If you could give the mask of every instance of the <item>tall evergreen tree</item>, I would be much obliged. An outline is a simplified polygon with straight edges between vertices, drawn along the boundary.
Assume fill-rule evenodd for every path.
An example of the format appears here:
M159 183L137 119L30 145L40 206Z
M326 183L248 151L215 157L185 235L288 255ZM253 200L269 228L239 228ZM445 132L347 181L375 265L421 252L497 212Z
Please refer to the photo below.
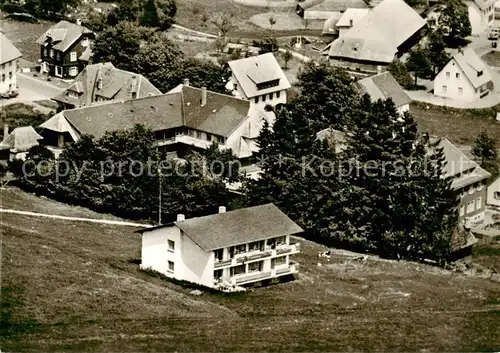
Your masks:
M140 24L141 26L150 27L157 27L159 23L159 19L157 6L155 0L147 0L143 7L142 16L141 14L140 20Z
M447 45L453 46L462 45L466 37L471 35L472 30L468 12L468 9L466 4L460 1L448 1L441 10L441 14L439 20L440 29L447 34Z
M492 138L490 138L486 132L482 132L475 140L471 152L477 159L482 167L487 170L494 175L497 175L499 172L499 168L498 155L495 143Z

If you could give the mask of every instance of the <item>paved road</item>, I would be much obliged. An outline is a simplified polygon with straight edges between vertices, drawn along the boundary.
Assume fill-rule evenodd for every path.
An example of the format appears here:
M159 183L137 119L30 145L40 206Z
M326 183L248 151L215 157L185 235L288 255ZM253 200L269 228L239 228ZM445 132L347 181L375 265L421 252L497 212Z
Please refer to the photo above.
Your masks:
M17 77L17 81L21 96L25 91L28 98L30 95L38 97L34 100L47 99L52 98L62 92L67 87L59 87L55 85L30 76L30 74L18 73ZM22 99L25 100L31 100L29 99ZM37 98L42 97L44 98Z
M98 223L112 225L122 225L127 226L147 228L152 227L151 225L142 224L129 222L117 221L97 219L93 219L76 217L71 217L55 215L46 214L23 211L10 209L6 209L0 208L0 213L6 213L24 215L29 216L49 218L55 219L75 221L80 221L94 223Z

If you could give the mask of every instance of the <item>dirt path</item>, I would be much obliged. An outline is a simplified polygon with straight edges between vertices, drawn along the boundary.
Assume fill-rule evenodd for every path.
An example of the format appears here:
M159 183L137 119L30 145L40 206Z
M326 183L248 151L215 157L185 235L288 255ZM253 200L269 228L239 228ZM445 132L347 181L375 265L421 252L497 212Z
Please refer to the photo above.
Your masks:
M144 228L153 227L150 225L130 222L116 221L109 220L95 219L75 217L71 217L39 213L17 210L0 208L0 213L6 213L23 215L28 216L40 217L56 219L64 220L77 221L105 224L112 225L119 225L137 227L142 227Z

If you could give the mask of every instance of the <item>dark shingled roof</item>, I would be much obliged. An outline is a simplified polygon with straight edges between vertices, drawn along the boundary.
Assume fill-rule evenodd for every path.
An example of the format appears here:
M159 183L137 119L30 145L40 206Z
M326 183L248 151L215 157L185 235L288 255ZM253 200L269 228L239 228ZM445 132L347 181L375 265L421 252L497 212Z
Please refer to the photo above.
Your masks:
M358 86L362 93L367 93L374 102L380 99L384 100L391 98L396 106L399 107L410 103L412 101L395 79L390 72L385 72L377 75L365 78L357 82Z
M37 39L36 43L42 45L46 42L48 35L53 39L54 44L53 48L60 51L65 52L84 34L93 34L93 32L87 28L64 20L63 20L52 26L43 34Z
M273 204L267 204L213 215L188 219L173 223L179 228L202 249L205 251L209 251L217 249L281 236L295 234L304 231ZM142 229L138 232L143 233L158 228L158 227Z

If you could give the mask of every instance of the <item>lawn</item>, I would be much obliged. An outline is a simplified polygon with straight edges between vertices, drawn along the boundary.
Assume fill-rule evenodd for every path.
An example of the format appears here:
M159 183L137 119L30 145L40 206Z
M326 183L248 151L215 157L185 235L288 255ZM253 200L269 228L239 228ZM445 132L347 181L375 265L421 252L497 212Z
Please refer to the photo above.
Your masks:
M500 112L500 105L489 109L472 109L470 110L458 109L431 105L429 104L415 102L411 104L410 110L418 124L421 131L444 137L457 144L464 145L471 145L477 136L482 132L487 132L490 137L497 143L497 147L500 148L500 123L495 121L496 112Z
M0 20L0 26L5 34L22 53L24 59L30 62L36 62L40 57L40 46L34 42L53 24L51 22L43 21L39 23L32 23L9 20Z
M482 59L489 65L495 67L500 67L500 51L494 50L493 50L482 56Z
M498 326L500 296L499 285L486 280L468 277L425 265L404 262L384 261L371 257L364 262L346 263L344 255L333 256L331 262L318 258L317 254L326 248L299 238L303 248L296 259L300 264L300 278L296 281L253 290L244 294L232 296L205 293L199 297L189 295L189 290L141 272L136 263L140 253L140 238L131 227L113 226L2 214L2 351L97 351L101 352L174 351L204 352L209 351L269 351L276 352L305 351L472 351L500 349L500 332ZM2 191L2 207L95 218L103 216L84 209L71 207L27 194L16 189Z

